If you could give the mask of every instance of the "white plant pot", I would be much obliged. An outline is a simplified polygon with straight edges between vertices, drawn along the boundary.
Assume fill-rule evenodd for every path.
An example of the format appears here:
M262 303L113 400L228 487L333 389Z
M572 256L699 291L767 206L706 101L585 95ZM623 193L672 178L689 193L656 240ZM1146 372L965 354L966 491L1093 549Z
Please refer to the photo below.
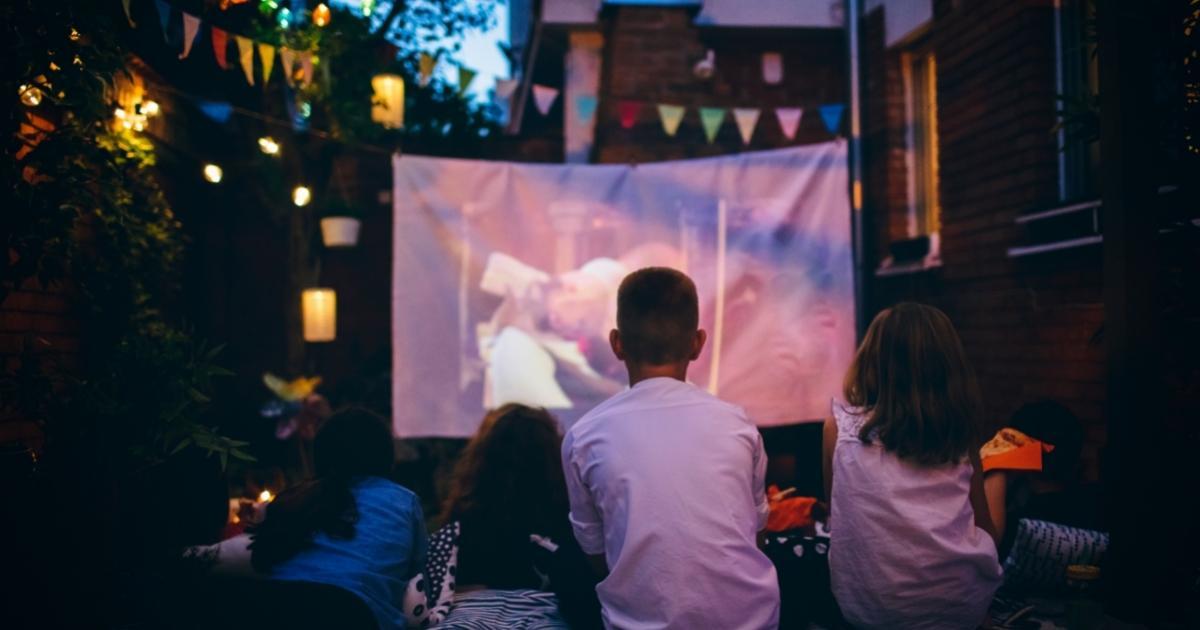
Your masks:
M361 223L359 219L350 217L325 217L320 222L324 245L328 247L352 247L357 244Z

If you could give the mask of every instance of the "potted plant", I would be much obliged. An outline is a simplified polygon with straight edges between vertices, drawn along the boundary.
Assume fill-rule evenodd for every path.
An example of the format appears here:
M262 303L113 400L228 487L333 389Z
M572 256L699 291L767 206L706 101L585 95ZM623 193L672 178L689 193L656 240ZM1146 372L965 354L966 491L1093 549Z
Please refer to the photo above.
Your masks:
M341 200L330 203L323 212L320 223L324 245L328 248L343 247L352 247L357 244L361 223L361 210Z

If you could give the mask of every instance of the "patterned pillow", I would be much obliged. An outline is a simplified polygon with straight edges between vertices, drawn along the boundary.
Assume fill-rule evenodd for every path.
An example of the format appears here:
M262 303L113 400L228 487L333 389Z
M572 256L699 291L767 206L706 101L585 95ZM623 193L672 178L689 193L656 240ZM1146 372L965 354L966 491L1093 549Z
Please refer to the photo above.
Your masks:
M1028 519L1020 519L1012 548L1004 564L1005 586L1022 588L1058 589L1064 587L1067 565L1078 564L1100 565L1109 543L1109 534L1102 532L1066 526L1050 522Z

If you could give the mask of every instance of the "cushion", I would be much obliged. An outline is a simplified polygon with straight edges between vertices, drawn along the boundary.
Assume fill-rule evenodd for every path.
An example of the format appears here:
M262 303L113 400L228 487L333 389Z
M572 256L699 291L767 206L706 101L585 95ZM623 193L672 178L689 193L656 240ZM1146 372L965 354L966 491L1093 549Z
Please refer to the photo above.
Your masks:
M1103 532L1067 526L1055 523L1030 519L1020 519L1012 548L1004 563L1005 585L1010 587L1053 590L1065 587L1067 566L1074 564L1100 565L1109 543L1109 535Z

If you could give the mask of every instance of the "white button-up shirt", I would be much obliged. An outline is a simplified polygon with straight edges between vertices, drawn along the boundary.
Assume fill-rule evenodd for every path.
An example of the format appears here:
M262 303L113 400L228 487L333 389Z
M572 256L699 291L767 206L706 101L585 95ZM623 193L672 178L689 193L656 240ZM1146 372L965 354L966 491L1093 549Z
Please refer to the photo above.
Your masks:
M610 572L597 588L606 627L625 629L707 628L756 630L778 626L779 599L776 572L770 560L756 547L756 533L765 525L768 509L764 488L766 461L761 435L740 408L724 402L690 384L669 378L648 379L600 404L569 429L563 442L563 462L570 499L570 520L582 549L592 555L604 553Z

